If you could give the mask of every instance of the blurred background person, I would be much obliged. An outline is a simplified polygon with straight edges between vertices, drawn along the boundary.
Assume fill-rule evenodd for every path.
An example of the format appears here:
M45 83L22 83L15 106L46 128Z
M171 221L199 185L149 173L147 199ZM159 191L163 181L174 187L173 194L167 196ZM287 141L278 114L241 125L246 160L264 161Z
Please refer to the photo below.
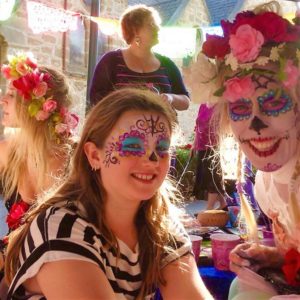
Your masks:
M109 93L117 89L125 87L133 87L146 88L159 93L162 99L167 102L176 110L186 110L189 106L189 96L182 79L181 73L173 61L167 57L153 52L152 47L159 43L158 36L160 22L160 18L158 12L154 8L143 5L136 5L128 8L123 14L120 19L122 36L128 47L111 51L103 55L96 66L90 88L90 97L91 105L94 105Z

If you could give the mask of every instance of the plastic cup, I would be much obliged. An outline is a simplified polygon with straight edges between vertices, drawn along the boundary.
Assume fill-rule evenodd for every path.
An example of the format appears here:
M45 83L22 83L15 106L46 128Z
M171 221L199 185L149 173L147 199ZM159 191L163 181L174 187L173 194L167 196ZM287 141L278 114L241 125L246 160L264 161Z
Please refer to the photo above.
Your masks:
M192 243L192 249L196 262L197 264L198 262L198 258L199 260L201 246L202 240L203 238L201 236L193 235L189 235L190 239Z
M221 233L217 233L210 236L212 248L212 256L215 268L219 270L229 270L229 254L232 249L237 245L241 243L242 242L239 236L231 234Z

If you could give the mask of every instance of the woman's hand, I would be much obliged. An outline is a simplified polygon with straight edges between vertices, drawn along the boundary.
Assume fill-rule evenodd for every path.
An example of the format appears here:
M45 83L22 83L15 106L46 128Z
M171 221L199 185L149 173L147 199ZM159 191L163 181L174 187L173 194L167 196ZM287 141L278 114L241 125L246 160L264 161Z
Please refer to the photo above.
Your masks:
M275 267L273 268L280 267L283 263L283 255L279 252L277 248L260 245L253 243L244 243L235 247L231 252L229 257L230 259L230 270L238 274L238 273L241 268L246 267L256 272L260 269L264 267Z
M163 100L171 105L174 109L179 110L187 110L189 106L190 102L189 98L185 95L181 95L169 93L162 93L160 95Z

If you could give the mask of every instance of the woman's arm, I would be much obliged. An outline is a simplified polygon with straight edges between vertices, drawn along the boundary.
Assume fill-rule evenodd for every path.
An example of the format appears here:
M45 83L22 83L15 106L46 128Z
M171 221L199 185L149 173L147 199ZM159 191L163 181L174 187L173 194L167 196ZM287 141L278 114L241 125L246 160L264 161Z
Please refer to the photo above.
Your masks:
M47 300L71 299L73 300L80 299L80 300L87 299L110 300L117 299L110 285L108 280L102 270L96 265L90 262L74 260L64 260L60 261L45 263L34 278L27 280L24 284L25 288L29 291L43 294Z
M188 254L173 262L164 267L163 272L163 276L166 281L166 285L162 285L159 287L162 294L164 300L176 300L187 299L192 300L209 299L213 299L209 292L202 281L198 271L194 257L192 255Z
M187 110L189 107L190 101L188 97L188 96L181 94L162 93L161 96L162 97L164 101L168 102L173 108L180 111L185 110Z

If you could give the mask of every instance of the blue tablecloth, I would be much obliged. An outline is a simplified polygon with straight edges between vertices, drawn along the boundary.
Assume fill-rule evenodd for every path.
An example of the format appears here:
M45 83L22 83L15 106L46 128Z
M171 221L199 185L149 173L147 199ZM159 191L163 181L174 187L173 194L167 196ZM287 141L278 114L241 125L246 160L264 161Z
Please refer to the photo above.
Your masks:
M205 284L207 288L216 300L227 300L228 298L228 294L231 282L232 282L236 275L235 273L228 271L221 271L211 266L207 267L199 267L198 269Z
M227 271L220 271L213 267L198 267L198 269L205 284L208 289L213 296L215 300L227 300L229 291L230 285L232 281L235 277L236 276L233 272ZM157 292L154 299L157 300L162 300L162 298L158 290ZM184 300L186 299L181 299Z

